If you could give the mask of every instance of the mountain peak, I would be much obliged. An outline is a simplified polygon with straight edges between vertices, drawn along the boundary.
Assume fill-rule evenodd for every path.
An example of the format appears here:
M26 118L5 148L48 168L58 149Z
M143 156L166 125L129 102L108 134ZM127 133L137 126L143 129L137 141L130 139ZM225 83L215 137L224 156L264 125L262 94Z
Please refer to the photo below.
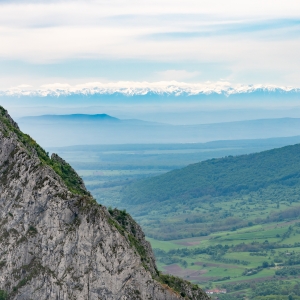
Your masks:
M49 159L48 154L29 136L21 132L5 110L1 108L0 121L0 238L1 275L0 288L11 299L104 299L108 300L121 299L148 299L167 300L184 299L185 295L190 299L208 300L208 296L198 287L180 279L172 280L160 275L156 269L154 257L150 244L145 240L142 230L127 213L115 210L111 212L96 202L86 190L82 180L67 162L54 153Z
M253 85L237 84L231 84L230 82L224 81L197 83L188 83L173 81L164 81L160 82L122 82L102 83L98 82L82 84L73 86L69 85L62 86L57 84L49 85L45 85L37 89L22 86L0 91L0 96L18 96L43 97L54 96L52 97L79 95L90 97L96 95L114 95L137 96L142 96L154 94L159 95L188 96L218 94L220 94L228 96L236 94L251 93L259 92L266 93L299 93L300 89L287 86L280 86L268 84L257 84Z
M60 115L52 114L54 115L50 115L32 116L23 117L19 120L27 120L31 119L47 121L56 121L54 122L61 121L73 121L77 122L86 121L119 121L119 119L106 114L68 114Z

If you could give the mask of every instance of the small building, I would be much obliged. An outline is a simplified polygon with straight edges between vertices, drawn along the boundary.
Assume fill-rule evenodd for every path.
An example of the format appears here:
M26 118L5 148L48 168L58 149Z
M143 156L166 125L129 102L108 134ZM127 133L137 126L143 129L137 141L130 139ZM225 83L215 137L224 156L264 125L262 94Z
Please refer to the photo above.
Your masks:
M210 295L215 294L223 294L227 293L227 290L225 289L212 289L210 290L206 290L205 292Z

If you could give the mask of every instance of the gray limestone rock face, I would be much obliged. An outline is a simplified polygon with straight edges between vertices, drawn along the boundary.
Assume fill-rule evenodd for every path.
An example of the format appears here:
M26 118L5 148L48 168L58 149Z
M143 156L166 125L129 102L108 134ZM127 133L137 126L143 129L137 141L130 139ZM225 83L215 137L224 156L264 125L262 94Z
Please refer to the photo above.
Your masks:
M57 156L53 157L51 163L35 145L34 141L20 132L16 124L2 108L0 120L0 289L8 292L8 299L37 299L41 300L48 299L71 300L69 299L95 300L118 299L122 300L147 299L167 300L176 299L194 299L205 300L210 298L200 289L183 281L184 294L177 293L167 285L160 283L153 253L150 244L145 241L143 232L130 216L125 217L129 220L125 225L113 214L109 213L106 208L98 204L88 193L78 175L79 189L83 193L75 193L70 187L75 176L65 179L56 172L56 163L68 164Z

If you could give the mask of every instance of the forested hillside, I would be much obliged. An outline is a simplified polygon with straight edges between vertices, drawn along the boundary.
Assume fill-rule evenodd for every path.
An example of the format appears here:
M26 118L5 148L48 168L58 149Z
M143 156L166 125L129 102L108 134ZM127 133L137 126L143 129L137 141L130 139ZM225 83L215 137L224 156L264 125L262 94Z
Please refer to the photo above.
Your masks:
M244 227L249 225L297 217L300 212L300 144L285 147L248 155L236 156L230 156L218 159L213 159L190 165L182 169L172 171L162 175L136 182L124 188L122 192L122 205L136 216L142 216L141 221L149 236L162 239L173 239L194 236L206 235L212 232Z
M218 159L214 159L191 165L185 168L179 170L175 170L166 174L142 181L132 185L124 191L124 200L133 203L143 203L151 201L158 202L169 200L180 200L208 196L215 196L228 195L235 193L256 191L261 188L265 188L274 183L290 186L298 183L300 175L300 144L296 145L259 153L234 157L232 156Z

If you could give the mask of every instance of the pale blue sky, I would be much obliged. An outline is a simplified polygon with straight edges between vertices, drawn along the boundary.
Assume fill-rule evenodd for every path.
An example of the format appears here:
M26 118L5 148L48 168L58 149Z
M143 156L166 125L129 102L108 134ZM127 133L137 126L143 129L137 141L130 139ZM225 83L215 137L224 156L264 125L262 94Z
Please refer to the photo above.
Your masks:
M292 0L281 1L275 0L225 0L147 1L142 0L80 1L23 1L0 1L0 89L6 89L25 84L37 88L44 84L60 83L79 84L90 82L144 81L153 82L174 80L184 82L200 82L225 80L234 84L272 84L299 87L300 69L300 5L298 1Z

